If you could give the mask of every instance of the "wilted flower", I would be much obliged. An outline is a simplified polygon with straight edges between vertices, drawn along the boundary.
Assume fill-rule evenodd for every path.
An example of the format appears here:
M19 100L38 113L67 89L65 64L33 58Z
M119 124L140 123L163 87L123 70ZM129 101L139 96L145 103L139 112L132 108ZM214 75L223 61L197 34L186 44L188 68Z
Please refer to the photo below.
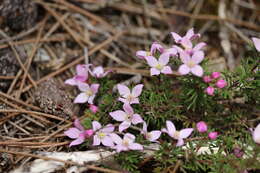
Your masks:
M143 122L143 128L141 132L143 135L144 133L145 138L150 141L153 142L155 142L160 136L161 135L161 131L157 130L156 130L149 132L147 130L147 126L146 122Z
M181 52L180 54L180 58L181 60L184 64L181 65L178 70L180 74L185 75L191 72L193 74L200 77L203 75L203 70L201 66L199 64L204 58L204 53L201 51L197 51L191 56L184 52Z
M130 127L131 123L132 124L136 125L134 124L142 123L143 121L143 120L139 114L135 114L132 108L129 104L124 104L123 107L124 111L120 110L119 110L112 112L109 113L111 117L117 121L123 122L119 125L119 132L121 132L126 129Z
M102 78L106 76L109 72L110 72L112 71L107 71L105 72L103 67L101 66L97 66L99 67L94 67L92 71L91 70L89 71L92 76L98 78Z
M89 84L84 83L80 83L78 86L78 87L82 93L81 93L75 98L74 103L83 103L88 102L89 104L93 104L93 101L97 92L98 92L99 84L91 84L91 86L87 85Z
M211 86L208 86L205 90L205 91L207 94L212 96L213 95L214 95L215 88Z
M86 130L84 128L80 123L79 119L75 119L74 124L75 128L70 128L66 131L63 133L70 138L75 139L75 140L71 142L69 146L79 145L80 144L84 142L86 138L88 138L92 136L93 135L93 131L92 129Z
M138 98L141 94L143 86L143 84L139 84L135 86L132 90L131 92L130 90L127 86L120 84L117 85L117 86L119 93L121 97L118 100L124 103L133 104L139 104L139 100Z
M225 80L221 79L216 82L216 86L219 88L225 88L223 87L227 86L227 82Z
M161 54L158 60L155 57L151 56L146 57L146 60L149 66L153 68L150 69L150 73L153 77L153 75L159 75L160 73L167 74L172 74L172 71L170 66L167 66L167 65L169 61L169 56L171 55L167 54Z
M76 68L76 75L72 78L66 80L65 83L66 84L71 85L75 86L73 85L78 85L80 83L85 82L88 78L88 73L90 64L84 65L86 64L79 64L81 65L77 65Z
M207 124L203 121L201 121L196 124L197 130L201 133L208 131L207 130Z
M220 77L221 73L219 72L212 72L211 77L212 79L216 79Z
M258 49L256 50L260 52L260 39L255 37L252 38L255 48Z
M184 144L184 140L182 140L190 136L193 130L193 128L189 128L183 129L179 131L177 131L174 124L170 121L166 121L166 129L164 128L163 127L162 132L168 133L169 136L179 141L177 142L176 146L182 146Z
M123 138L123 140L121 137L114 133L115 134L111 134L111 139L112 137L113 141L116 145L115 147L111 147L117 150L117 152L132 150L143 150L143 146L141 144L133 142L135 141L135 136L129 133L126 133Z
M208 135L208 136L211 140L215 140L218 136L218 132L210 132Z
M93 113L96 113L98 111L98 107L95 105L91 104L90 103L89 108Z
M99 122L95 121L93 121L92 124L93 132L94 130L95 134L93 137L93 145L96 146L101 144L101 143L105 146L109 147L113 147L114 145L113 141L111 137L111 135L114 130L114 126L111 124L106 125L105 127L101 128L101 124Z
M255 143L260 144L260 122L255 129L254 129L252 133L253 139Z

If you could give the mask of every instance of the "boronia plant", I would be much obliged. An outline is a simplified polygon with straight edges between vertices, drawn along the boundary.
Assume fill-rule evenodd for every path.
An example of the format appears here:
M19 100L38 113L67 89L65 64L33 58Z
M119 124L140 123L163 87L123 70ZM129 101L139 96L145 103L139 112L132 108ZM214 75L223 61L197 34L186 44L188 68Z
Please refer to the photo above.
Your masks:
M260 96L259 53L252 49L239 67L234 72L207 72L207 64L203 49L207 43L201 42L195 44L195 40L200 38L200 34L196 34L192 27L183 37L172 31L171 35L175 44L167 48L156 42L152 43L150 51L140 50L135 55L150 68L149 86L142 84L128 86L121 84L116 85L118 94L112 92L112 87L117 81L108 77L109 71L105 71L102 66L95 67L91 64L81 64L76 67L76 75L72 78L65 81L66 84L78 87L80 94L75 98L74 103L89 104L89 110L85 110L89 117L81 123L78 118L74 122L74 127L65 131L65 135L73 139L70 146L80 145L86 141L94 146L102 145L110 150L114 150L119 153L117 158L124 168L131 172L139 172L138 165L142 154L138 151L142 150L151 143L157 143L161 148L155 152L153 159L149 163L153 172L169 172L178 163L180 172L247 172L253 170L260 170L260 147L259 101ZM260 52L260 39L252 38L256 50ZM208 148L207 152L198 153L204 147ZM173 69L177 69L179 75L173 75Z

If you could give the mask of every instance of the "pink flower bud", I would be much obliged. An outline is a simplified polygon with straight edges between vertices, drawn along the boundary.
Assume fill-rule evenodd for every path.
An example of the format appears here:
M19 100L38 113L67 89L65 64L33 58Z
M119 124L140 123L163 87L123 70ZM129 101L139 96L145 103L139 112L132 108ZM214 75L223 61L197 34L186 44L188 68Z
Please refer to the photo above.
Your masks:
M87 130L85 130L84 134L85 132L85 137L89 138L90 137L94 134L94 131L91 129Z
M95 113L98 111L98 107L92 104L91 103L89 107L92 112Z
M207 83L211 82L211 80L212 80L210 76L204 76L203 79L204 82Z
M216 79L220 77L221 73L220 75L220 72L212 72L211 77L212 79Z
M208 136L211 140L215 140L217 138L218 134L218 132L210 132L208 135Z
M207 124L203 121L201 121L196 124L197 130L201 133L208 131L207 130Z
M213 94L214 96L214 91L215 89L213 87L209 86L205 89L205 91L207 94L212 96Z
M223 87L227 86L227 82L225 80L221 79L216 82L216 86L219 88L225 88Z

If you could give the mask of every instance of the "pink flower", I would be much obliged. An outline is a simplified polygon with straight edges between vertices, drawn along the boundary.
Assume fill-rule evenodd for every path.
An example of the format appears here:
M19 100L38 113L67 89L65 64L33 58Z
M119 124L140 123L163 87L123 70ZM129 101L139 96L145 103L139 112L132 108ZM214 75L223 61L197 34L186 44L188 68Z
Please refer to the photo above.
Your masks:
M218 132L210 132L208 135L208 136L211 140L215 140L217 138L218 134Z
M172 74L172 71L170 66L167 66L167 65L169 61L169 54L161 54L158 60L155 57L151 56L146 57L146 60L149 66L153 68L150 69L150 72L151 76L155 75L159 75L160 73L167 74Z
M80 83L78 86L78 87L82 93L81 93L75 98L74 103L83 103L88 102L89 104L93 104L93 101L97 92L98 92L99 84L91 84L91 86L87 85L89 84L84 83Z
M98 112L98 107L92 104L89 105L90 110L94 113Z
M112 137L113 141L116 145L115 147L111 147L117 150L117 152L132 150L143 150L143 146L141 144L133 142L135 141L135 136L129 133L126 133L123 138L123 140L121 137L114 133L115 134L111 134L111 139Z
M221 79L216 82L216 86L219 88L225 88L223 87L227 86L227 82L225 80Z
M260 39L255 37L252 37L252 38L255 48L258 49L256 50L260 52Z
M124 104L123 107L124 111L120 110L119 110L112 112L109 113L111 117L117 121L123 122L119 125L119 132L121 132L126 129L130 127L131 124L137 125L135 124L142 123L143 121L143 120L139 114L135 114L130 104Z
M215 88L211 87L213 86L208 86L205 90L205 91L207 94L212 96L213 95L214 95Z
M260 144L260 122L255 129L254 129L252 133L253 139L255 143Z
M212 81L211 77L207 75L208 76L203 76L203 81L206 83L210 83Z
M182 140L190 136L193 130L193 128L189 128L183 129L179 131L177 131L174 124L170 121L166 121L166 129L164 128L163 127L162 132L168 133L168 135L174 139L178 140L177 144L175 145L178 146L182 146L184 144L184 140Z
M133 104L139 104L139 100L138 98L141 94L143 86L142 84L139 84L135 86L132 90L131 92L130 90L127 86L120 84L117 85L117 86L119 93L121 97L118 100L124 103Z
M208 131L207 130L207 124L203 121L201 121L196 124L197 130L201 133Z
M159 43L155 42L154 42L151 47L150 51L146 51L142 50L136 52L136 56L141 59L145 59L146 57L154 55L156 51L159 51L161 54L164 50L164 48Z
M112 71L108 71L104 72L104 70L102 66L97 66L99 67L94 67L92 71L89 71L92 76L98 78L102 78L106 76L109 72L110 72Z
M80 83L85 82L88 78L88 72L90 64L84 65L86 64L79 64L81 65L77 65L76 68L76 75L72 78L66 80L65 83L66 84L74 86L79 84L77 83Z
M162 45L157 42L153 42L151 46L151 50L150 51L151 55L153 55L157 52L155 51L159 51L161 54L164 50L164 49Z
M141 132L143 135L144 133L145 138L150 141L153 142L155 142L160 136L161 135L161 131L157 130L156 130L149 132L147 130L147 126L146 122L143 122L143 128Z
M200 36L200 34L194 34L194 29L192 28L190 29L189 29L184 37L182 37L176 33L175 32L171 32L171 34L174 39L176 43L182 43L187 41L188 40L190 41L196 38L199 38Z
M184 64L181 65L178 70L181 75L185 75L191 72L193 74L200 77L203 75L203 70L201 66L199 65L198 65L204 58L204 53L201 51L197 51L191 56L184 52L181 52L180 54L180 58L181 60Z
M93 138L93 145L96 146L100 145L101 143L105 146L109 147L113 147L114 145L113 141L111 137L111 135L114 130L114 126L111 124L106 125L105 127L101 128L101 124L99 122L95 121L93 121L92 124L93 132L94 130L95 134Z
M211 77L212 79L216 79L220 77L221 73L219 72L212 72Z
M75 140L71 142L69 146L73 146L78 145L84 142L86 138L88 138L92 136L93 135L93 131L92 129L86 130L84 128L80 123L79 119L75 119L74 124L75 128L70 128L66 131L63 133L70 138L75 139Z

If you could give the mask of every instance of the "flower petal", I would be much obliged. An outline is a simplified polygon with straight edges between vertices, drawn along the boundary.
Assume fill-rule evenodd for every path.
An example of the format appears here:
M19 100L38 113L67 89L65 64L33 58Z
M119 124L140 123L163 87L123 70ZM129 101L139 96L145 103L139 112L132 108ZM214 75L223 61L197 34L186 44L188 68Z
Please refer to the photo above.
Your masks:
M166 66L160 71L164 74L172 74L173 73L170 66Z
M81 82L79 84L78 82L78 87L80 91L85 92L89 90L90 88L88 84Z
M139 104L139 99L137 98L135 98L131 100L129 104Z
M69 78L71 79L67 79L65 82L65 84L72 85L73 86L77 85L77 81L73 78Z
M109 147L113 147L114 145L112 138L108 136L105 136L101 141L101 143L105 146Z
M252 134L253 134L253 139L256 143L260 144L260 122L254 130Z
M109 115L114 119L117 121L124 121L125 120L127 115L126 114L125 112L121 110L117 110L117 111L110 112Z
M99 139L97 135L94 135L93 140L93 146L95 146L100 145L101 141L100 138Z
M115 143L119 145L122 144L122 140L123 141L121 137L118 135L114 133L113 133L109 135L113 141Z
M128 87L124 85L120 84L117 85L117 86L119 93L121 96L128 95L130 94L130 91Z
M171 32L172 37L173 37L175 42L178 43L182 40L182 37L176 33L175 32Z
M168 64L169 60L169 54L161 54L158 61L159 63L160 64L164 66Z
M189 54L188 54L184 51L180 52L179 51L181 61L185 64L187 64L189 62L191 58Z
M160 73L160 71L159 70L155 68L151 68L150 70L150 74L151 76L155 75L159 75Z
M176 130L175 126L172 122L167 120L166 123L166 127L169 134L174 134L174 133Z
M178 71L181 75L185 75L189 73L190 72L190 68L185 64L183 64L179 67Z
M84 128L81 124L79 119L77 117L74 121L74 126L79 129L79 130L84 131Z
M178 141L176 145L176 146L180 146L184 145L184 141L181 137L179 140L178 138Z
M149 56L145 58L147 59L146 60L149 66L152 67L156 67L154 66L158 65L158 61L155 57L151 56Z
M148 140L153 142L157 140L160 136L161 135L161 131L157 130L156 130L149 132L150 136L150 138Z
M101 124L97 121L92 121L92 129L95 131L99 130L100 128L101 130Z
M78 145L83 143L85 139L84 136L81 136L75 140L71 142L69 146L71 147L72 146Z
M193 51L197 51L201 50L205 45L206 47L206 43L202 42L198 43L193 49Z
M181 45L186 49L191 49L192 47L192 42L190 41L191 40L185 37L183 37L183 39L181 41Z
M75 98L74 103L83 103L87 102L88 98L89 98L87 94L85 93L81 93Z
M119 98L117 99L125 104L129 104L129 101L126 99L121 97Z
M123 140L126 140L130 142L128 143L133 143L135 140L135 136L134 135L130 133L126 133L123 138Z
M147 57L147 52L142 50L136 52L136 56L141 59L145 59L146 55Z
M101 131L107 133L112 133L113 132L115 128L114 125L110 124L107 125L103 128L99 131Z
M132 123L135 125L139 123L142 123L143 121L142 117L138 114L134 114L132 118Z
M93 101L95 97L95 95L91 95L90 97L89 95L88 102L89 104L93 104Z
M142 132L143 134L147 133L147 125L145 121L144 120L143 125Z
M131 104L127 104L127 103L123 105L123 108L126 114L130 115L134 114L134 110L133 109L130 105Z
M193 54L191 59L194 63L199 64L204 58L204 52L202 51L195 51L197 52L193 52L195 53Z
M143 146L141 144L135 143L131 143L133 144L129 145L129 149L134 150L143 150Z
M135 97L139 97L141 95L142 89L144 85L143 84L139 84L135 86L132 90L132 95Z
M81 132L79 129L75 128L69 128L68 130L63 133L70 138L74 139L78 138Z
M77 75L84 76L88 76L88 72L89 68L90 65L80 64L76 66L76 71Z
M92 84L90 87L90 88L94 95L95 94L99 91L98 90L100 85L98 84Z
M119 132L125 131L124 130L129 128L131 124L131 122L127 121L123 121L119 126Z
M194 36L194 28L192 28L187 31L185 36L183 37L187 37L189 39L193 38L191 37Z
M252 38L255 48L260 52L260 39L255 37Z
M192 69L191 67L191 72L195 75L199 77L201 77L203 74L203 70L201 66L197 65L195 65Z
M193 133L193 128L187 128L180 131L180 138L186 138L191 135L192 131Z

